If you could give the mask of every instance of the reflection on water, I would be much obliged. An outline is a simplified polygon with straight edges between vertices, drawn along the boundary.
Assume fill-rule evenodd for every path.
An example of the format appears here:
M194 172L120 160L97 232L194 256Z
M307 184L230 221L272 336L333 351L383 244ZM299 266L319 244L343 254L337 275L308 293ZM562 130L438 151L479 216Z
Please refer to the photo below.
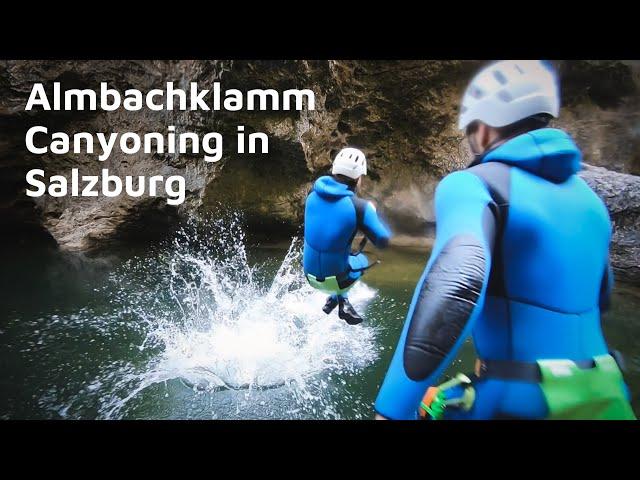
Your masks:
M39 252L5 252L0 299L3 310L0 320L2 385L1 418L370 418L377 391L391 357L416 282L428 257L428 251L392 250L382 253L383 263L367 273L366 282L353 289L352 300L368 321L353 328L337 318L336 312L327 317L320 310L325 297L308 286L301 275L299 241L283 248L245 248L243 232L234 216L221 220L188 224L168 243L145 251L129 252L101 260ZM616 286L612 311L605 316L605 330L611 346L625 352L629 371L625 375L634 393L634 406L638 412L640 384L640 295L638 287ZM448 372L471 369L474 358L472 345L467 343Z

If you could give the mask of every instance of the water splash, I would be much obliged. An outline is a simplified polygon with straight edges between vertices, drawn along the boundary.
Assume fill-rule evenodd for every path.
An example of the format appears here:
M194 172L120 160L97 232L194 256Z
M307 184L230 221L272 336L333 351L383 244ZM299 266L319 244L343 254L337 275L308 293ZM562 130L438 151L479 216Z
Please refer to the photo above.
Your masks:
M221 219L192 219L176 235L170 244L149 255L132 258L111 275L106 293L113 310L100 314L85 312L84 316L105 335L128 330L132 338L138 337L136 359L128 362L116 361L104 368L97 377L88 382L76 400L86 403L86 397L98 397L97 416L103 418L135 417L138 404L157 401L171 418L340 418L339 403L349 402L349 393L344 391L344 377L358 372L376 359L375 329L365 324L353 327L338 319L336 313L326 316L321 310L326 295L312 289L303 278L300 265L301 242L294 238L276 273L266 264L252 265L248 257L240 219L233 214ZM376 291L359 282L353 289L350 297L355 307L363 312ZM56 404L57 411L69 415L74 409ZM369 407L361 406L365 415Z

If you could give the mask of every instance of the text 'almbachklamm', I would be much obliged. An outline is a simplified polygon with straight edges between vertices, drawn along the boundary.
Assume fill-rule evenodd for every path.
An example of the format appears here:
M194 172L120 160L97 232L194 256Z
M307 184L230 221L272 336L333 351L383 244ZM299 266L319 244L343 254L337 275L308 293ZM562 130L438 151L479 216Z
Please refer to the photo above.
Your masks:
M152 111L171 110L235 111L246 110L250 111L259 110L283 111L294 110L315 110L315 95L312 89L289 89L281 92L274 89L252 89L245 92L237 89L223 90L220 82L215 82L208 88L200 88L197 82L190 82L187 88L174 87L174 82L167 82L164 89L154 89L144 92L137 89L127 89L122 93L118 90L110 87L107 82L101 82L98 90L88 89L62 89L60 82L54 82L48 93L43 83L34 83L26 108L27 112L37 107L49 111L94 110L112 111L122 108L129 111L137 111L147 108Z

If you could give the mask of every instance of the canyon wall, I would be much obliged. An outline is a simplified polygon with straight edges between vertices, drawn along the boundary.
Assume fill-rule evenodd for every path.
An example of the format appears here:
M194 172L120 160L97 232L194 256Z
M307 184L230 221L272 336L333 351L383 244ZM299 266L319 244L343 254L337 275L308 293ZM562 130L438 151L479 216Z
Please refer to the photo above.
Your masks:
M432 195L436 184L444 175L467 164L469 157L461 135L456 128L458 102L469 78L483 62L469 61L4 61L0 62L0 123L4 133L0 142L0 227L8 240L47 242L69 250L94 252L114 243L152 239L187 212L195 210L214 210L222 205L243 209L249 229L274 239L300 231L304 198L314 178L328 170L334 154L345 145L357 146L366 152L370 167L363 194L376 202L404 244L421 243L433 229ZM640 255L637 251L640 179L640 99L638 62L608 61L556 61L562 81L563 112L554 124L569 131L583 150L586 163L596 166L582 173L609 206L616 230L612 254L617 271L626 279L640 281ZM205 112L201 111L29 112L23 111L34 81L51 85L58 80L66 88L97 88L102 80L121 91L133 87L145 92L170 80L183 87L193 80L206 89L219 80L225 89L273 88L277 90L312 88L316 95L316 110L299 112ZM115 152L106 162L98 162L95 155L80 154L35 156L28 153L24 145L24 133L33 124L67 132L136 132L165 131L167 125L176 125L178 131L219 131L232 141L238 125L245 125L246 132L262 131L270 136L270 155L226 155L219 163L205 163L200 155L126 155ZM103 167L118 175L184 175L188 190L187 202L179 207L168 206L163 198L97 197L28 198L24 193L26 171L38 167L50 174L68 175L74 166L86 174L98 174ZM226 145L225 152L234 152L233 145Z

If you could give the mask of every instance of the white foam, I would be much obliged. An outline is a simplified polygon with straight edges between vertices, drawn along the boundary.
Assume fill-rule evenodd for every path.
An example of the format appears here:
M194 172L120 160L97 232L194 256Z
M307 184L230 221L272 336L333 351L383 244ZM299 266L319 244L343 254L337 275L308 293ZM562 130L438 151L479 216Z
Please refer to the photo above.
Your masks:
M151 385L179 378L195 389L213 397L222 389L242 389L250 396L252 391L270 388L285 388L296 404L286 407L293 417L298 410L310 411L312 416L337 417L329 398L321 398L327 387L327 373L355 373L376 360L375 330L366 323L350 327L334 313L328 316L321 311L327 296L311 288L304 279L300 266L301 244L295 238L272 281L259 280L264 276L263 268L249 265L241 228L236 220L224 223L212 221L207 226L216 233L204 239L192 231L183 230L176 238L171 249L158 257L133 260L112 279L122 285L119 301L127 312L136 314L147 337L140 347L141 353L152 351L153 355L142 369L125 368L109 374L121 377L117 394L104 399L100 414L110 418L124 416L128 402ZM375 296L375 290L360 282L350 291L351 302L358 311L365 313L367 305ZM230 416L243 417L243 408L253 406L246 397L233 415L213 409L212 416L223 418ZM157 280L138 286L138 291L129 291L135 283L126 277L142 278L146 275ZM269 404L262 404L259 409L268 417Z

